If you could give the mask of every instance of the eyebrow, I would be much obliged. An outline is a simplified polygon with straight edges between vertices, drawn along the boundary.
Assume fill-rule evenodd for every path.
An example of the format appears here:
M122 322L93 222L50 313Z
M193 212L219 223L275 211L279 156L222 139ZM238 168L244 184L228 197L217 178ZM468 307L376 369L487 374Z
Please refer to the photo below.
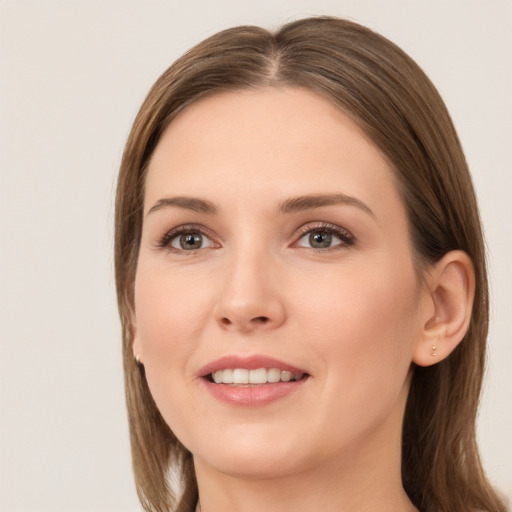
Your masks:
M163 198L158 200L150 209L147 214L148 215L165 207L176 207L200 213L215 214L217 211L216 207L211 202L202 199L182 196L177 196L179 197Z
M287 199L278 206L278 212L285 214L309 210L326 206L337 205L347 205L357 207L373 216L373 211L362 201L354 197L339 193L335 194L317 195L308 195ZM184 196L177 196L179 197L163 198L159 199L150 209L147 214L148 215L165 207L176 207L193 211L199 213L203 213L212 215L217 213L217 209L213 203L202 199Z
M325 206L338 205L347 205L357 207L374 217L375 215L371 209L362 201L354 197L339 193L335 194L319 195L311 195L301 196L289 199L280 204L278 210L281 213L293 213L318 208Z

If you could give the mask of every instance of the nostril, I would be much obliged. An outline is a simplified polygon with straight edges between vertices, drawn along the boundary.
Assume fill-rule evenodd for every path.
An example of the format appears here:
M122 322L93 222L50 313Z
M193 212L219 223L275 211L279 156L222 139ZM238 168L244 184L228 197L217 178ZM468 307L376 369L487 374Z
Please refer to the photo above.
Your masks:
M232 328L230 327L236 326L243 330L250 330L258 326L265 326L271 323L271 318L266 316L257 316L253 317L240 318L234 317L233 318L227 317L220 317L219 322L222 326Z
M266 323L269 321L269 318L265 316L260 316L253 318L252 322L253 321L255 323L265 324Z

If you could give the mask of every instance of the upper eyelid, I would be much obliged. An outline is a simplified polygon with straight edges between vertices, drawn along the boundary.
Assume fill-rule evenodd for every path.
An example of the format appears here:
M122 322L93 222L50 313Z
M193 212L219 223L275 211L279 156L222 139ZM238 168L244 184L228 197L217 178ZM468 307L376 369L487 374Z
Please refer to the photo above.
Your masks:
M312 221L314 222L307 223L298 228L296 236L300 236L301 237L308 233L312 231L319 230L323 230L330 231L334 233L345 235L346 237L351 239L355 239L355 236L347 229L335 224L329 222L319 221Z
M186 224L182 224L172 228L166 231L165 235L169 235L178 234L185 232L198 232L207 236L213 236L212 230L201 224L188 223Z

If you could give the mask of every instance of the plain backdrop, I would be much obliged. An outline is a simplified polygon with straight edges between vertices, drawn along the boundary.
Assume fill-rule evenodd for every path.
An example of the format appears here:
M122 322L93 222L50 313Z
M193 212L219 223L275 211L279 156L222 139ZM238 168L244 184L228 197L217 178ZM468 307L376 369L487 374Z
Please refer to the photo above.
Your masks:
M172 1L158 0L0 0L0 389L0 510L5 512L58 511L130 512L139 510L132 479L120 352L120 336L115 299L112 258L113 198L118 165L131 122L152 82L186 49L220 29L241 24L257 24L271 29L298 17L325 13L349 18L377 30L401 46L425 69L444 97L460 135L473 174L487 236L493 302L488 368L479 421L479 439L485 466L493 482L507 494L512 495L512 311L510 293L512 286L512 35L512 2L508 0L257 0Z

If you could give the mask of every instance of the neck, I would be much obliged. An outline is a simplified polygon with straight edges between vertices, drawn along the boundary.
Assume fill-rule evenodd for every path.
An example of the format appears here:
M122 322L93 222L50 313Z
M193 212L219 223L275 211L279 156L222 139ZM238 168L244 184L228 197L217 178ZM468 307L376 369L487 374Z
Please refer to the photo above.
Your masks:
M200 496L200 503L197 508L197 512L260 512L264 510L268 512L315 512L320 510L324 512L373 512L377 510L381 512L417 512L400 485L392 489L382 485L371 488L359 486L355 488L349 488L345 485L334 486L340 482L313 482L308 477L303 478L295 478L293 482L276 481L271 484L266 481L237 483L236 487L226 486L210 488L201 485Z

